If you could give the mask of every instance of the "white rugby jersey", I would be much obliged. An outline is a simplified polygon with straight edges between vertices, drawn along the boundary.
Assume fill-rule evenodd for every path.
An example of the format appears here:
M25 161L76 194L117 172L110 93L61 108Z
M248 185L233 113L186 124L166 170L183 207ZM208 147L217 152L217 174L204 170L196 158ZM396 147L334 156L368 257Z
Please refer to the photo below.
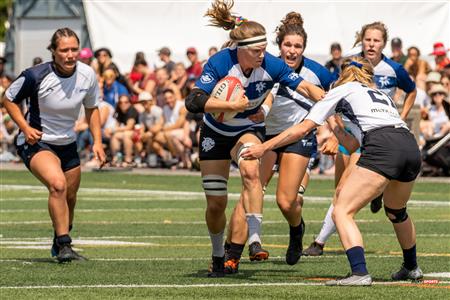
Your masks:
M380 62L374 67L374 76L373 80L379 90L385 93L391 97L394 97L397 87L404 91L407 94L412 92L416 87L416 85L402 65L386 57L382 53L382 58ZM360 55L362 56L362 52Z
M204 123L213 130L225 136L235 136L247 129L254 126L257 127L265 126L265 123L255 123L247 118L249 116L256 113L268 94L276 83L278 82L295 90L303 79L300 75L296 73L282 60L266 52L262 64L259 68L253 69L249 77L245 76L238 62L237 55L237 48L226 48L212 56L205 65L201 77L196 81L196 86L210 95L218 81L227 76L237 77L241 82L245 90L245 95L249 98L250 106L243 112L238 114L231 120L221 123L217 122L208 112L204 114Z
M330 90L322 101L315 104L306 118L318 124L323 124L326 119L336 113L343 114L350 122L358 127L363 133L373 129L386 126L402 127L407 128L406 123L401 119L394 102L389 96L375 89L370 88L358 82L349 82Z
M98 85L94 71L90 66L77 62L75 71L70 77L64 77L56 72L51 61L27 69L21 73L19 77L10 85L5 94L7 99L18 104L25 100L27 101L28 110L25 117L30 126L43 132L41 140L47 143L57 145L66 145L76 141L76 134L73 129L80 112L82 103L87 108L93 108L98 106L99 90ZM21 145L25 143L25 137L22 131L18 136L17 145Z
M265 120L266 126L266 135L276 135L290 127L301 122L306 116L314 104L314 101L310 100L294 90L288 87L276 83L272 91L274 99L271 109ZM328 90L333 79L332 74L324 67L318 63L303 56L302 64L294 71L297 73L305 80L325 90Z

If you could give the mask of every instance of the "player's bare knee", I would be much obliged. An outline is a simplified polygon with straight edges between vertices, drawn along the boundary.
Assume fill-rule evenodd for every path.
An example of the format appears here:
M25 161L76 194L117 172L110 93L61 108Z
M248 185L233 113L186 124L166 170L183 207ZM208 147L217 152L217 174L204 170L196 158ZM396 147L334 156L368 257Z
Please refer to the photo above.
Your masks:
M67 186L66 181L64 177L55 177L50 180L48 186L49 192L52 194L58 195L63 193L66 192Z
M286 200L277 201L278 206L280 210L284 213L287 213L293 210L295 206L295 202L297 201L288 201L285 199Z
M384 206L386 216L388 217L391 222L395 224L404 222L405 221L408 219L408 216L406 207L399 209L394 209Z

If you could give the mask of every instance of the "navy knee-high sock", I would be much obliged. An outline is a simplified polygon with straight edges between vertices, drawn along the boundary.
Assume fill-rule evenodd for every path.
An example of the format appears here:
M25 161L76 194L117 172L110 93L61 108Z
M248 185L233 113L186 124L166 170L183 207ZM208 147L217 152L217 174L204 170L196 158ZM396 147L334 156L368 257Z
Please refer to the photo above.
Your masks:
M356 246L351 248L346 251L346 254L350 264L353 276L354 275L364 275L368 274L364 253L364 249L360 246Z

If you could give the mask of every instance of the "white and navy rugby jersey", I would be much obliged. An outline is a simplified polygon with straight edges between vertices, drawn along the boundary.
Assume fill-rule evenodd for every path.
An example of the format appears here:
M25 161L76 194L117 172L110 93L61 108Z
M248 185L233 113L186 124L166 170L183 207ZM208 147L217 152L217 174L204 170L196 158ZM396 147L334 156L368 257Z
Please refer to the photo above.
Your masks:
M227 48L217 53L209 59L204 68L201 77L196 81L196 86L210 95L218 81L227 76L237 77L241 82L245 90L245 95L248 97L250 104L246 111L239 113L231 120L221 123L217 122L208 112L204 114L204 121L207 126L219 133L226 136L234 136L247 129L253 126L265 126L264 122L256 124L247 118L248 116L256 113L268 94L276 83L278 82L295 90L303 79L300 75L296 73L282 60L266 52L261 66L253 70L249 77L245 76L238 62L237 55L237 49Z
M90 66L77 62L76 71L70 77L65 77L57 74L51 62L47 62L30 68L23 71L17 79L10 85L5 94L8 99L15 103L20 103L24 100L27 100L28 111L26 114L26 118L31 127L35 128L43 132L41 140L50 144L59 145L64 145L72 143L76 140L76 134L73 129L76 121L79 116L82 103L87 108L93 108L98 105L99 91L98 85L94 71ZM25 138L22 132L18 135L17 145L21 145L25 143Z
M272 91L274 99L271 109L265 120L266 126L266 135L275 135L296 124L300 123L306 116L315 102L305 97L291 88L278 84L276 84ZM294 71L297 73L305 80L328 91L333 78L332 74L324 67L318 63L303 56L302 64Z
M394 97L397 87L404 91L407 94L412 92L416 87L416 85L402 65L382 55L382 59L374 68L374 76L373 80L376 85L378 89L390 96L391 98Z
M327 118L336 113L343 114L353 124L361 130L362 133L376 128L387 126L403 127L407 128L406 123L401 119L394 102L389 96L375 89L370 88L358 82L348 82L329 91L323 100L315 104L306 118L318 124L323 124Z

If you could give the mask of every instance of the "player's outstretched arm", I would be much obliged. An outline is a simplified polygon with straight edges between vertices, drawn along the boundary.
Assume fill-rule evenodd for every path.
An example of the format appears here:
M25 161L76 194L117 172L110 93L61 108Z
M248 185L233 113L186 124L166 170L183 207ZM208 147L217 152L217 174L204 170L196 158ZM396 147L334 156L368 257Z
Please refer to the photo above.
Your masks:
M324 90L305 80L304 80L300 82L300 83L295 90L304 96L314 101L319 101L323 98L325 94Z

